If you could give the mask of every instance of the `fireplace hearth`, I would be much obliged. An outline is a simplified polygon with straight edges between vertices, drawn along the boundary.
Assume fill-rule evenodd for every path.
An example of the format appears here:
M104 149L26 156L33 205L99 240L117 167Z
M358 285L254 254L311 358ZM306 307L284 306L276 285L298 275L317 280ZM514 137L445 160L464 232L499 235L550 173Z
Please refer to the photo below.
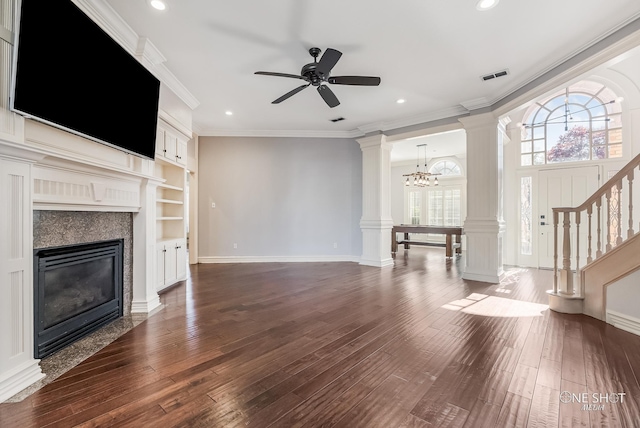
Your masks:
M70 344L123 315L123 255L124 239L119 239L81 244L39 249L34 250L34 354L35 358L42 358Z

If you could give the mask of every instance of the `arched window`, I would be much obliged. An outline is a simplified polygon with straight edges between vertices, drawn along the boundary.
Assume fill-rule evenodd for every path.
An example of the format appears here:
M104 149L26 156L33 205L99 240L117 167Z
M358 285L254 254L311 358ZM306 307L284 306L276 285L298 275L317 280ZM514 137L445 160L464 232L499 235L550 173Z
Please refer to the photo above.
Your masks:
M432 165L429 171L432 174L440 174L443 176L459 176L462 174L460 166L456 163L452 161L448 160L441 160Z
M521 166L538 165L561 162L582 161L622 157L622 128L620 100L612 90L601 84L590 81L581 81L552 95L548 98L531 106L527 112L522 128L521 149Z

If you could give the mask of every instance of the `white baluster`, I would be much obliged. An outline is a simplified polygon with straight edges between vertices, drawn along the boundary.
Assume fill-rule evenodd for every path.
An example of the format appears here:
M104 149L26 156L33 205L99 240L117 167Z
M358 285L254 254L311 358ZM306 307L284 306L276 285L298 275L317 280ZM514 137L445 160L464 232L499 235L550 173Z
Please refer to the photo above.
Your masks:
M606 244L605 249L607 253L612 249L611 240L612 242L611 229L611 189L608 189L606 193L607 205L607 213L606 236Z
M593 261L592 256L592 213L593 205L591 205L587 208L588 222L588 239L587 260L587 264L591 263Z
M627 176L628 180L629 188L629 223L628 221L629 228L627 232L627 239L631 238L634 234L633 225L633 206L632 199L633 191L632 191L634 175L634 170L631 170Z
M553 257L554 269L553 286L553 291L556 295L558 292L558 225L559 219L558 212L553 211L553 230L554 234Z
M622 179L616 184L617 198L617 229L616 246L621 244L623 242L622 233Z
M580 290L581 292L580 268L580 229L581 213L577 210L575 214L576 232L576 279L577 283L575 286L574 293Z
M570 230L570 212L563 212L564 216L563 227L564 231L563 236L563 268L561 274L561 282L562 288L561 292L565 294L572 295L573 293L573 285L571 267L571 253Z
M602 249L601 238L602 234L601 229L601 206L602 202L600 197L596 200L597 214L597 242L596 259L601 257L602 255Z

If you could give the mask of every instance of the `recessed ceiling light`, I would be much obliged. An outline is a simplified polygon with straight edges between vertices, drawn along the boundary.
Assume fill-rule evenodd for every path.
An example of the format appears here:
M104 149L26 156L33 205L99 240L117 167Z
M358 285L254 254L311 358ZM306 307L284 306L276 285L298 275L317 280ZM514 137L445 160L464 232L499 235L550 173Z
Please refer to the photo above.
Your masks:
M226 111L225 114L229 116L233 115L233 112L231 111Z
M164 10L166 9L166 5L163 1L159 0L150 0L150 5L154 8L158 10Z
M481 11L485 11L490 9L494 7L498 4L499 0L479 0L476 5L476 8Z
M405 103L406 100L404 99L398 99L396 102L396 103L401 104Z

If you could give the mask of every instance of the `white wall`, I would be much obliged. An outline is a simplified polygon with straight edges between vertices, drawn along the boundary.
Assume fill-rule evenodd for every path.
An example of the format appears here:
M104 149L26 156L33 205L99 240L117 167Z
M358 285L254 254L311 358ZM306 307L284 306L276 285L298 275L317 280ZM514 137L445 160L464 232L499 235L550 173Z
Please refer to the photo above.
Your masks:
M359 224L362 211L362 159L360 147L353 139L217 137L199 137L199 259L203 262L229 261L230 257L242 261L258 261L279 258L283 260L328 260L357 259L361 254L362 239Z
M640 296L640 270L632 273L613 283L607 287L607 311L611 310L640 320L640 306L637 297ZM632 298L629 296L635 296Z

